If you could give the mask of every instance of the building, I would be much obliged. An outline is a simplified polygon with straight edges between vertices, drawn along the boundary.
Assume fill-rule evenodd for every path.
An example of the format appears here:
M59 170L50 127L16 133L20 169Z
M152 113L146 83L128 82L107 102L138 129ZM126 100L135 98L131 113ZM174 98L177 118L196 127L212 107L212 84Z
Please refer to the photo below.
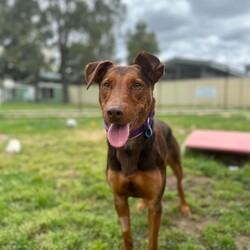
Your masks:
M37 94L39 103L40 102L47 103L62 103L63 101L63 93L61 81L61 74L53 72L47 72L44 71L40 72L39 76L38 89L37 87L38 94Z
M210 61L195 60L180 58L174 58L166 62L166 73L163 79L165 80L182 79L200 78L223 77L238 77L243 75L239 72L230 68L226 65L221 64Z
M4 79L0 84L0 102L33 102L37 101L41 103L54 103L58 104L63 102L63 91L61 81L61 74L50 72L41 71L38 77L38 81L36 87L33 82L35 81L33 76L28 77L26 80L22 81L15 82L14 80L10 79Z

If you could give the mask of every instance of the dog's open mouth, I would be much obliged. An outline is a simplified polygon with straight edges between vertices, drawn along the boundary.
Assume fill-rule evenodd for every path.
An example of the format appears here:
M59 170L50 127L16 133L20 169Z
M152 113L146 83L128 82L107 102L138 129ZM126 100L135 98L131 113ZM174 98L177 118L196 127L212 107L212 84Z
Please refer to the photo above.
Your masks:
M136 116L131 123L123 125L112 123L108 130L108 131L107 135L109 143L114 147L117 148L123 147L126 143L129 138L129 135L131 130L134 126L138 120L138 116Z

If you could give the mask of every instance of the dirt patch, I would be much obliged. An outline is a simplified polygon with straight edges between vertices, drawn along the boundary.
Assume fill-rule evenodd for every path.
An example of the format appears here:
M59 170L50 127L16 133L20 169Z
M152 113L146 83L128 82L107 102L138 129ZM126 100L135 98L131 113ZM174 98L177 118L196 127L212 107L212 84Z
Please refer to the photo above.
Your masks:
M193 211L192 215L188 217L186 217L180 214L177 215L177 214L172 217L173 219L171 224L175 227L188 234L194 237L198 238L201 236L201 232L202 228L211 223L215 223L216 221L215 219L203 216ZM201 195L197 192L193 192L194 189L200 187L207 187L206 191L208 191L211 184L213 180L210 178L202 176L198 176L186 174L186 176L184 176L183 183L184 188L186 192L190 194L195 200L197 198ZM166 189L170 190L171 191L177 191L176 187L177 183L176 177L171 173L172 174L167 177L167 182ZM192 206L191 209L192 211Z
M215 222L215 220L207 218L194 216L195 215L190 215L192 216L188 218L183 216L180 216L174 220L173 224L174 226L175 227L185 232L190 235L195 237L199 237L201 235L201 231L203 227L207 226L207 225Z
M202 176L190 176L192 177L187 176L187 178L186 178L188 183L189 183L193 186L207 186L207 184L211 184L212 183L212 179L208 177Z
M192 187L199 186L206 186L212 182L211 178L210 178L203 176L197 176L191 175L193 176L185 175L183 179L183 183L186 188L184 189L188 189ZM171 190L175 190L176 188L177 182L176 177L172 174L167 176L167 188L169 188Z
M0 142L3 141L7 140L8 137L6 135L0 134Z
M250 248L246 248L250 246L250 238L249 236L245 236L239 235L241 236L236 237L236 241L237 249L240 250L245 250Z
M91 141L96 142L97 142L105 138L106 137L106 133L105 133L104 129L100 130L86 131L77 131L76 134L76 138L83 140Z

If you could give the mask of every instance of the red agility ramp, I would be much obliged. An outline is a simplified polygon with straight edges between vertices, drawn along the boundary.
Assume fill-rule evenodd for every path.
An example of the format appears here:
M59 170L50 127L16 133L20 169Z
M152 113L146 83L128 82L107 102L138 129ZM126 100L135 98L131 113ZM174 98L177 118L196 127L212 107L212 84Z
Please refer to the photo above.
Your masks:
M184 143L187 148L206 150L229 152L250 154L250 133L248 132L229 131L207 130L194 130L188 137Z

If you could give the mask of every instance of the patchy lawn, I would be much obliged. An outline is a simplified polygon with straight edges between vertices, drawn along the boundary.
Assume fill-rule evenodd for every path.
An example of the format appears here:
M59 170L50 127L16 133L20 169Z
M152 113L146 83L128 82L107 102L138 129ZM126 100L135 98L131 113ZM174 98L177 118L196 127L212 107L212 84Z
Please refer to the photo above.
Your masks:
M7 141L0 141L0 249L6 250L19 249L31 250L66 249L83 250L122 249L122 241L120 227L113 205L113 198L105 178L106 156L106 139L101 119L82 118L78 120L78 127L69 129L65 125L65 119L59 118L51 119L4 119L0 119L0 134L6 134L10 137L19 139L22 143L22 153L15 155L10 155L4 152ZM183 161L185 175L184 184L188 201L191 205L192 215L189 219L181 215L178 208L179 203L175 186L175 178L169 169L166 190L163 199L163 216L159 240L159 249L180 250L216 249L221 250L250 249L250 163L249 159L236 158L230 155L220 157L210 154L191 151L187 151ZM219 129L249 131L249 123L243 115L224 116L214 115L199 116L191 115L175 115L177 116L160 117L171 125L180 144L194 128ZM134 242L134 249L146 249L147 243L147 211L136 212L135 207L138 200L130 199L132 226ZM230 171L227 166L240 164L240 171Z

